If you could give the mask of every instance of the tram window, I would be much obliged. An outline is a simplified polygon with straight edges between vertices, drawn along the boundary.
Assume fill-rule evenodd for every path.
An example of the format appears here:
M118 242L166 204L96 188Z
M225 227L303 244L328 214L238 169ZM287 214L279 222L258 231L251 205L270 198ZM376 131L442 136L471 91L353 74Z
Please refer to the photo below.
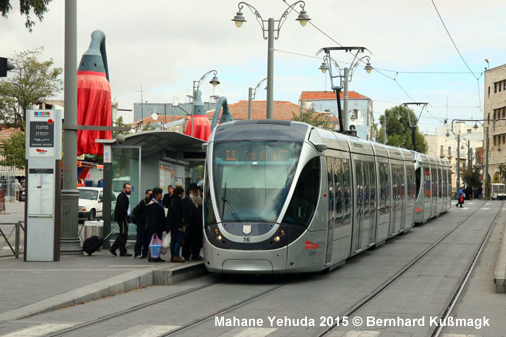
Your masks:
M351 192L350 187L351 176L350 178L350 164L348 160L343 160L343 210L345 215L348 215L350 212Z
M420 191L421 183L421 177L422 171L420 167L416 169L416 174L415 172L416 180L416 195L418 196Z
M370 162L369 165L370 181L370 201L373 206L375 201L376 195L376 176L375 167L374 163Z
M332 158L327 158L326 163L327 161L327 168L328 186L329 206L329 212L332 212L334 208L334 196L335 190L333 180L333 169ZM329 213L329 217L331 216Z
M342 210L343 206L342 195L343 197L342 190L343 186L342 179L343 174L342 171L342 167L341 160L334 157L333 161L334 161L333 165L334 171L334 179L335 197L336 217L340 218L342 215Z
M424 176L425 190L425 195L426 197L430 197L431 189L430 170L427 166L424 171L425 172Z
M302 171L297 183L295 190L283 220L283 222L306 227L308 226L314 214L317 204L320 186L320 157L316 157L309 161Z

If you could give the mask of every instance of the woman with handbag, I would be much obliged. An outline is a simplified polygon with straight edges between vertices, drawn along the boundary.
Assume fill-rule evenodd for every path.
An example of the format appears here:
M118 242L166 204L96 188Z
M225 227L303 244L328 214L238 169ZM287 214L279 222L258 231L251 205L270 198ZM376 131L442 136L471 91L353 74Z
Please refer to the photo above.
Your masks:
M153 188L153 197L150 202L146 205L147 215L146 226L147 232L151 234L151 242L160 241L159 249L161 249L161 240L165 222L165 213L162 201L163 191L159 188ZM165 260L161 259L158 251L157 254L153 254L152 249L152 244L150 244L150 255L148 259L149 262L164 262Z

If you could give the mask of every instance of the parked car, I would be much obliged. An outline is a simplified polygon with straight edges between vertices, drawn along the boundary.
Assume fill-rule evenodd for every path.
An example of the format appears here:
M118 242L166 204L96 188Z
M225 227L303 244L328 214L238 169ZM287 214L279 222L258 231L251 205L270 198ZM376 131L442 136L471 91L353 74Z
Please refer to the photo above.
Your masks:
M79 195L78 207L79 213L79 218L85 218L89 220L95 219L97 217L102 217L103 203L103 188L93 187L78 187Z

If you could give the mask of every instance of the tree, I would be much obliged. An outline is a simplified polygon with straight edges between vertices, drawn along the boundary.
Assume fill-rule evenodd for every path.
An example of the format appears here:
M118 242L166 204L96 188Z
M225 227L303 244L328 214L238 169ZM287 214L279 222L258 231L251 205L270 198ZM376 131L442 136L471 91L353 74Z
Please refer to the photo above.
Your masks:
M504 164L500 164L498 167L499 177L500 175L500 181L503 183L506 177L506 165Z
M23 169L25 166L25 134L22 130L11 135L10 139L6 141L3 145L3 149L0 150L0 154L2 155L3 159L0 160L0 166L4 166L11 167L15 166L18 168Z
M117 127L128 127L132 126L130 124L124 123L123 118L122 116L119 116L114 124ZM121 133L125 135L133 133L130 131L132 130L127 130L125 131L121 131ZM113 131L113 133L112 137L115 138L119 132L117 131Z
M480 178L480 174L479 169L465 169L462 174L462 179L466 186L470 186L473 188L479 188L482 184L482 182Z
M41 21L43 20L43 16L48 10L48 4L53 0L19 0L20 4L20 14L26 16L25 27L32 33L32 28L35 24L31 17L31 11ZM9 13L12 9L11 0L0 0L0 11L3 17L7 18Z
M412 123L416 122L416 116L413 110L402 105L400 106L396 106L390 109L386 109L384 115L380 117L380 123L382 126L379 133L378 141L382 141L385 127L384 128L385 115L386 117L387 144L398 147L402 147L411 150L413 149L412 138L412 133L408 118L408 114L409 112ZM419 131L417 126L415 130L416 151L423 153L427 153L428 149L428 146L424 136Z
M51 97L62 91L63 85L63 81L61 77L63 71L62 68L53 68L53 60L45 61L38 61L44 49L41 47L30 50L17 53L10 61L16 68L9 72L13 75L0 80L0 124L12 127L21 127L24 131L24 125L26 114L26 110L33 108L35 104L40 102L44 99Z
M324 129L331 130L335 127L326 119L327 115L316 112L312 106L311 108L307 109L303 109L299 115L293 113L292 120L306 123Z

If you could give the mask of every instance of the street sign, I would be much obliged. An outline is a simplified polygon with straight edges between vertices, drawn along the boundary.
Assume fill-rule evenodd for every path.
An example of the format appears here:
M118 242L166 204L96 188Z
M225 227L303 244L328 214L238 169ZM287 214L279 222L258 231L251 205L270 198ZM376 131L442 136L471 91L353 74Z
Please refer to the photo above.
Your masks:
M27 110L26 140L27 178L27 195L25 207L26 219L26 234L25 261L58 261L60 253L59 229L60 209L57 196L61 194L61 153L62 115L60 110Z

